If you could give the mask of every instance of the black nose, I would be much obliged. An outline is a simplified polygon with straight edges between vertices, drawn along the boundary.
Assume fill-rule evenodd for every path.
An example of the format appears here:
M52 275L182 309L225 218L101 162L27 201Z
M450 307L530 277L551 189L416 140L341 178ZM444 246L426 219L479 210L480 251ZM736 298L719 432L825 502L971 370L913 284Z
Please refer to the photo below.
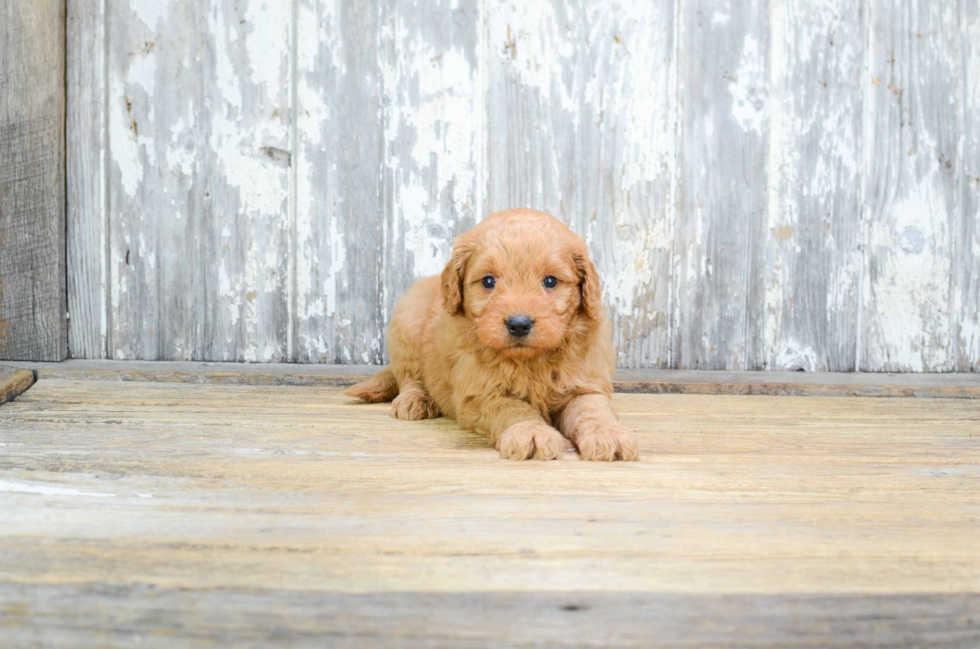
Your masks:
M516 315L508 318L505 323L508 331L511 335L517 338L521 338L527 336L530 332L533 326L533 321L529 316L523 315Z

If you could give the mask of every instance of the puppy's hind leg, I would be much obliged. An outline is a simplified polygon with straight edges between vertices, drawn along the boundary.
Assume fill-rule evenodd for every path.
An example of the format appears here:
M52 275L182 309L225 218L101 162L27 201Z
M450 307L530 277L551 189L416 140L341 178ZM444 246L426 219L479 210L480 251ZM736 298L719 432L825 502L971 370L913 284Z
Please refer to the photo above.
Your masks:
M390 401L399 394L398 384L394 374L388 367L366 380L350 387L343 392L346 396L357 398L370 403Z
M415 420L440 417L440 413L438 408L425 392L420 381L409 378L403 378L400 386L393 371L387 368L369 379L350 387L343 393L347 396L357 398L370 403L392 401L392 415L398 419Z
M386 368L369 379L350 387L343 393L347 396L357 398L370 403L392 401L392 415L398 419L415 420L440 417L440 413L438 408L425 392L422 383L416 379L403 377L400 383L392 369Z
M375 377L381 377L384 373L384 393L388 398L375 400L392 400L392 415L401 419L414 420L439 417L439 409L427 394L423 384L421 355L425 339L426 323L431 320L431 312L440 294L439 277L430 277L421 280L408 289L395 306L387 331L386 341L390 358L387 369Z
M440 417L440 412L438 407L425 391L423 385L415 380L407 380L400 385L398 395L392 403L392 416L406 420L417 420Z

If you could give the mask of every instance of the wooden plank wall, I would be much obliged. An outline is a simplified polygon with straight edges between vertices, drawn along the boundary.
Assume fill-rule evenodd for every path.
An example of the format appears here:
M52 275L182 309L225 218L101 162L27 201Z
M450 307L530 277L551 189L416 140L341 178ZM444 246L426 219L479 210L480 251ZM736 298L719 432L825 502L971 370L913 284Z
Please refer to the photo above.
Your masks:
M0 359L61 360L67 356L65 225L65 1L59 0L11 1L0 4Z
M960 4L959 23L963 27L961 38L963 57L962 82L962 153L958 161L960 167L957 185L961 217L954 232L955 254L953 264L955 280L953 291L955 335L953 342L957 368L962 371L980 371L980 181L980 0L963 0Z
M69 0L69 342L73 357L95 358L384 363L384 328L396 298L416 278L440 271L453 236L497 209L526 205L554 212L587 238L603 278L621 366L829 371L977 371L980 366L980 16L977 0L931 3L909 0L724 2L704 0L544 0L540 2L365 0L117 2Z

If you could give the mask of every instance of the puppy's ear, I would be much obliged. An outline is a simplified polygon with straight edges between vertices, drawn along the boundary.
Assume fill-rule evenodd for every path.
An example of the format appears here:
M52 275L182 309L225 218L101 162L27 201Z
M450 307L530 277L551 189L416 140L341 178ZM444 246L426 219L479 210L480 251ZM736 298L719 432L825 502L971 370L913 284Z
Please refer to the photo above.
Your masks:
M582 304L587 316L593 320L598 320L602 317L603 311L601 291L598 274L593 263L589 257L584 245L573 252L573 259L580 282L579 286L581 293Z
M445 299L446 308L450 315L460 315L464 313L463 298L464 288L463 284L466 266L472 251L468 243L457 238L455 242L451 258L444 269L441 277Z

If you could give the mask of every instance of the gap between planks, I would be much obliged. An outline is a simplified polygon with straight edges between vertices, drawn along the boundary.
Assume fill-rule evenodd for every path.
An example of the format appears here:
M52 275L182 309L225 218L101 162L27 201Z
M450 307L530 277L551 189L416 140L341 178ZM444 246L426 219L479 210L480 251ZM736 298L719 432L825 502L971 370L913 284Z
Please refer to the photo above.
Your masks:
M961 398L980 399L980 373L832 373L631 369L617 371L614 377L614 389L621 393L736 395ZM353 384L378 371L380 365L262 364L168 361L122 361L77 359L56 363L10 363L10 366L33 370L38 379L88 379L254 385L308 385L341 387Z

